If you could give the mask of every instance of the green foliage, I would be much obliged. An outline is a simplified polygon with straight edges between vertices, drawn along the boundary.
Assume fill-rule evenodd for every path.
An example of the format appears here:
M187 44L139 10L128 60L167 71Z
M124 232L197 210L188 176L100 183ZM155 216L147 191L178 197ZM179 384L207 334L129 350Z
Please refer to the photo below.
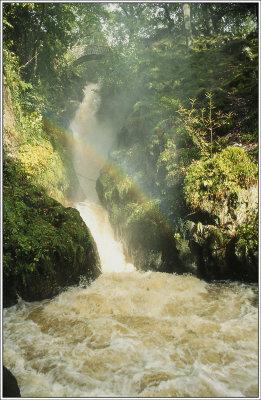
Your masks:
M229 146L220 153L216 154L210 159L194 161L188 169L184 183L184 193L188 205L195 209L199 209L204 208L204 204L210 201L220 202L221 203L232 193L237 193L241 189L245 189L257 183L258 175L258 169L256 164L252 161L244 150L239 147Z
M211 201L219 205L225 200L229 202L231 208L236 207L239 192L257 182L257 168L242 148L225 146L232 143L241 143L250 147L256 144L258 135L258 41L255 5L234 3L190 3L191 42L189 46L184 27L184 4L175 3L118 3L112 8L109 4L95 3L5 3L3 7L3 43L4 85L10 87L12 107L17 127L3 127L11 138L20 137L13 143L20 166L14 175L20 176L19 168L23 169L24 179L40 185L52 196L62 201L69 185L73 186L74 173L67 150L66 133L56 124L50 123L50 119L66 123L71 119L81 97L82 89L87 81L100 81L102 101L99 117L114 121L116 128L122 127L118 142L119 148L110 155L116 169L108 169L102 173L101 181L105 191L104 197L115 225L122 220L140 236L157 237L157 229L164 231L165 224L160 217L159 210L174 224L188 213L187 206L200 210ZM74 67L68 55L70 49L76 44L110 45L111 49L101 61L93 61ZM6 208L10 229L16 229L11 218L20 218L22 223L30 204L16 191L15 202L18 212L7 201ZM22 236L13 244L28 253L33 244ZM27 268L34 261L25 257ZM46 234L50 226L46 225L42 232ZM82 251L73 249L75 255ZM52 237L53 243L59 238ZM4 256L9 257L9 249ZM202 228L198 225L199 235Z
M258 252L258 213L252 210L252 212L249 212L246 221L239 226L237 232L236 239L237 237L236 246L236 250L239 255L245 259L249 257L257 256Z
M66 171L58 152L54 151L49 141L43 141L22 145L19 150L18 158L23 164L27 175L32 177L32 182L45 188L48 194L59 201L64 201L64 195L68 187L68 180L66 176Z
M86 242L87 230L77 211L65 208L60 204L46 195L40 187L35 186L29 178L23 166L20 162L9 159L4 155L3 176L4 176L3 211L3 229L4 233L3 242L3 270L4 277L15 276L26 284L32 273L37 273L46 275L54 273L53 267L57 262L63 264L64 269L67 265L73 265L77 262L82 262L83 253L83 249L88 243Z
M207 92L206 96L209 100L206 108L202 107L201 109L195 108L196 99L191 99L191 108L187 109L183 106L179 108L178 112L181 117L181 120L185 128L189 135L192 139L193 143L199 148L203 157L212 157L213 151L213 137L216 133L216 129L231 123L232 113L224 114L220 110L213 112L215 108L213 101L213 92Z
M8 85L12 88L16 87L20 80L18 75L17 72L19 64L19 60L18 56L15 55L15 53L11 52L8 48L4 47L3 50L3 58L4 74L3 79L4 77L4 84ZM16 80L16 85L15 83Z
M142 225L148 236L151 237L157 235L157 230L160 230L164 223L158 207L158 202L154 200L148 200L144 194L133 183L128 176L125 176L111 166L107 166L102 172L99 180L105 194L105 201L110 211L110 216L111 220L114 225L122 224L125 228L136 229L137 227Z
M257 120L253 113L257 111L257 105L253 103L257 96L251 94L251 90L246 93L244 85L252 87L252 94L256 90L256 37L254 7L198 4L191 5L191 22L194 26L193 35L193 42L188 53L184 45L183 19L182 4L148 5L137 8L130 4L127 8L119 6L115 18L122 23L121 32L117 37L120 52L117 57L127 60L130 53L129 64L116 64L119 68L118 75L124 85L124 72L126 85L135 83L136 70L139 75L137 81L139 97L130 113L120 136L121 147L116 158L112 155L113 161L152 198L161 199L161 208L171 218L177 218L177 214L186 212L182 197L182 183L190 164L201 157L207 158L218 152L227 145L225 139L221 148L221 139L230 135L237 142L243 141L243 126L251 126L246 122L250 115L251 123L253 128L247 140L256 141L256 129L254 125ZM139 31L140 21L133 21L133 16L138 12L141 17L150 16L149 23L144 19L143 33ZM132 28L135 33L136 44L129 33ZM114 79L109 71L109 85L113 85ZM190 98L197 98L196 102L189 102ZM241 18L235 16L238 8ZM176 15L175 25L171 18ZM244 25L244 34L239 32ZM145 31L148 39L143 39ZM240 77L241 85L236 79ZM109 68L113 69L113 61ZM132 67L136 62L136 69ZM209 177L204 182L213 178Z
M8 49L4 52L11 57L11 61L7 65L4 72L5 88L6 93L10 88L10 94L8 100L5 99L4 107L8 108L16 121L16 127L8 126L8 120L4 122L4 130L9 132L12 142L10 150L15 146L17 159L22 163L26 174L32 178L32 182L43 187L49 195L59 201L64 202L71 178L71 171L70 156L64 147L65 130L54 124L48 123L46 117L43 117L44 108L43 103L43 97L34 92L34 86L22 80L19 74L15 57L12 56Z
M103 5L98 4L64 3L4 3L3 10L4 29L3 34L3 48L15 56L19 74L24 82L33 85L25 90L24 105L31 110L35 109L40 97L45 101L40 103L43 111L51 110L51 114L60 117L70 113L72 107L68 108L68 97L78 100L81 95L81 89L86 84L86 80L98 74L93 68L94 74L90 75L86 69L73 66L68 60L67 53L74 45L91 44L94 36L98 44L107 44L101 29L102 18L106 18L106 12ZM4 68L7 81L10 70L9 60L4 54Z

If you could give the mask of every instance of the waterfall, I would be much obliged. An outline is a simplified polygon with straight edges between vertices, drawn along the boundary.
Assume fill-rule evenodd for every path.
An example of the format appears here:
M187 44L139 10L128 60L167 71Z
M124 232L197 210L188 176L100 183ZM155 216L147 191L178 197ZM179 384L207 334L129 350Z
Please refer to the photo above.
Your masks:
M99 175L101 169L105 163L110 149L115 139L116 131L105 125L98 122L96 116L100 103L100 99L98 93L98 85L92 84L86 87L84 93L84 98L76 113L75 117L71 124L74 140L73 156L75 169L82 189L86 196L86 201L75 204L87 226L90 228L99 252L103 272L121 272L134 270L133 264L126 262L123 252L122 244L114 239L114 234L110 224L107 211L101 205L98 198L96 190L96 181Z
M107 133L106 129L99 126L96 116L100 103L100 99L98 93L98 85L92 84L86 87L84 91L84 97L82 102L79 107L71 124L71 128L73 135L73 162L82 189L89 201L98 202L98 199L95 188L95 183L99 175L100 170L103 165L110 146L114 139L109 129Z
M185 397L258 397L258 332L257 285L234 282L218 282L208 283L190 275L179 276L174 274L137 271L132 264L126 263L121 246L114 238L107 214L100 204L95 189L95 182L106 159L106 155L115 137L113 131L98 123L96 113L99 107L99 98L96 85L90 85L85 90L85 96L76 114L71 126L75 139L74 156L75 168L87 200L75 204L92 233L97 244L102 262L103 273L89 286L82 285L70 288L53 299L38 302L28 303L20 299L17 305L3 310L4 352L4 363L16 377L23 397L172 397L176 398Z

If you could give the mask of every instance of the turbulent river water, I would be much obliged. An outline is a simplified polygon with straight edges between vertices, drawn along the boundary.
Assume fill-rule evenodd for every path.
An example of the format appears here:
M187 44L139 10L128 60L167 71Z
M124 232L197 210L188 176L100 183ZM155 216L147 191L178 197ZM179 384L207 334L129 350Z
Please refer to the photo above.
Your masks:
M103 140L104 131L98 126L95 116L100 101L92 85L85 90L85 98L78 110L72 124L75 140L75 164L82 186L86 191L86 201L75 204L92 232L100 254L103 272L98 279L88 286L84 281L79 287L72 287L51 300L29 303L19 300L18 305L3 310L4 348L4 363L17 378L22 397L220 397L258 397L258 331L257 286L233 282L221 282L207 283L189 275L180 276L166 273L137 271L133 265L126 262L120 242L115 241L106 211L100 206L95 190L95 182L112 138L106 137L107 149L96 146L97 137Z

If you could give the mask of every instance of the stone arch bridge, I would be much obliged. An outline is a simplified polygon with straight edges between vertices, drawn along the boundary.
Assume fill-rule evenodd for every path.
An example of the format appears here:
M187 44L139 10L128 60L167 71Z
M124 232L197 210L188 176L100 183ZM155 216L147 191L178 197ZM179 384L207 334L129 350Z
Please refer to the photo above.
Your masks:
M74 66L76 66L88 61L94 60L98 60L102 59L105 55L107 53L110 51L110 48L106 46L90 45L81 45L79 46L75 46L71 48L68 52L69 55L73 58L72 62Z

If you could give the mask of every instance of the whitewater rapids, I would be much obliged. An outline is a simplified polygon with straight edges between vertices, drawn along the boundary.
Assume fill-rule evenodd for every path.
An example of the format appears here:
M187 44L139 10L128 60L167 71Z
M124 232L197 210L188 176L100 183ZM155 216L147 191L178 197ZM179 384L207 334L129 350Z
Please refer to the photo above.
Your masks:
M22 302L3 311L4 331L4 363L17 378L22 397L227 397L254 397L258 395L258 357L257 353L258 335L258 314L256 304L257 295L254 287L237 283L208 284L192 276L180 276L154 272L134 272L104 273L89 287L73 287L51 300L34 303Z

